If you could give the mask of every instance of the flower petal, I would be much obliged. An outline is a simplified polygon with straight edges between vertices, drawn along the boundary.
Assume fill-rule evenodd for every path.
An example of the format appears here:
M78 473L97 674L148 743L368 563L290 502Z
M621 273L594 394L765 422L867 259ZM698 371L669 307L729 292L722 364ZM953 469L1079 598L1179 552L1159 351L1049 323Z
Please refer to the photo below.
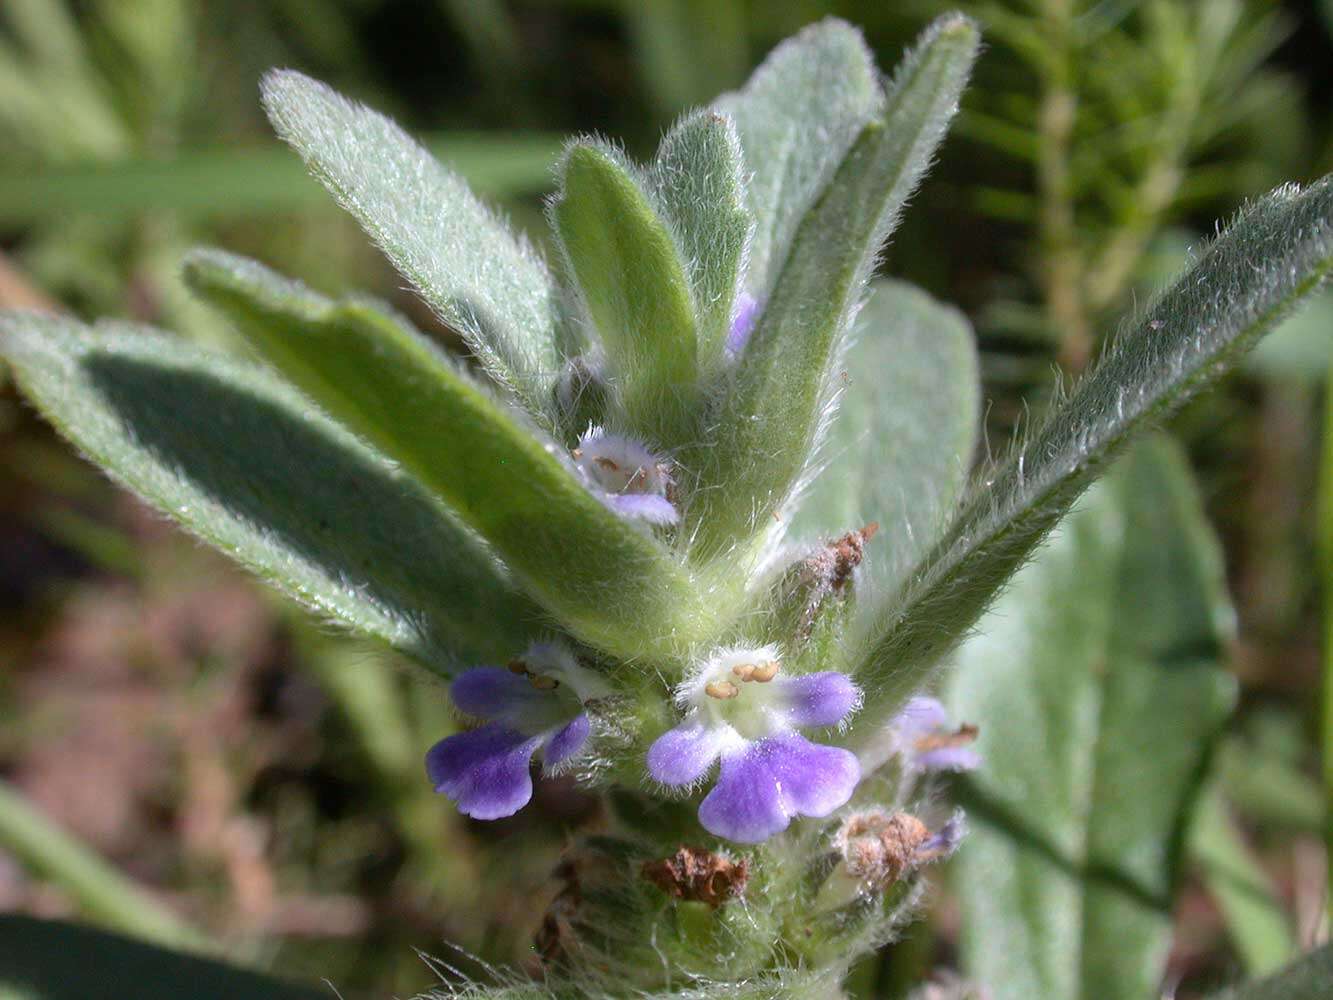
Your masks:
M775 682L781 685L782 694L788 703L787 716L793 726L810 727L836 725L856 708L859 700L859 691L854 683L844 674L834 671L827 671L798 677L780 678Z
M960 772L973 770L980 766L982 759L980 754L970 746L960 746L952 747L946 746L918 752L913 759L914 766L923 770Z
M923 696L915 696L908 701L893 719L892 726L901 742L909 746L917 740L948 728L949 720L947 711L941 702L934 698Z
M450 694L457 708L465 714L486 719L515 716L543 694L536 690L525 676L506 669L494 667L478 667L463 672L450 684Z
M857 757L848 750L814 743L795 733L764 738L770 769L777 780L785 812L815 817L827 816L849 800L860 778L860 767Z
M703 776L721 752L730 735L727 730L717 726L708 726L696 718L691 718L660 736L651 746L647 755L647 770L655 780L665 785L676 786L691 784Z
M723 756L719 781L699 806L698 815L700 822L712 834L742 843L758 843L783 830L789 825L790 815L784 807L777 779L772 766L770 740L762 740Z
M581 713L548 738L543 748L544 768L547 772L578 754L586 744L591 728L590 719L586 713Z
M626 517L638 519L657 525L671 525L678 522L679 514L673 504L661 495L642 493L626 493L620 494L608 493L605 502L616 512Z
M957 809L952 816L940 829L921 844L917 849L915 857L918 864L950 856L957 848L966 834L966 825L964 813Z
M436 790L455 801L460 811L476 819L489 820L513 815L530 800L533 790L528 764L540 741L498 723L491 723L477 729L447 737L433 745L426 757L426 771Z
M734 315L731 322L725 344L726 352L734 357L742 352L751 334L758 315L758 301L748 293L743 292L737 297Z

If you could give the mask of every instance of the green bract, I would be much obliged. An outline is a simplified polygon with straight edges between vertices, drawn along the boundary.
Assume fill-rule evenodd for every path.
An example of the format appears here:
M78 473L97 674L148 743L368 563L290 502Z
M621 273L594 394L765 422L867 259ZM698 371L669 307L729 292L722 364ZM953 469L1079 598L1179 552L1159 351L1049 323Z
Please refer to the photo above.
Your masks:
M964 871L975 968L1013 981L994 995L1140 997L1157 982L1174 861L1158 848L1178 841L1206 742L1229 707L1230 689L1215 668L1227 624L1215 558L1182 462L1162 443L1132 453L1031 566L1014 575L1125 444L1222 371L1324 280L1333 264L1333 181L1279 190L1243 210L997 465L974 470L981 405L978 358L967 319L916 288L872 276L903 208L938 150L979 50L975 24L955 14L933 24L891 77L881 78L855 28L825 20L779 46L744 88L679 119L646 165L599 137L566 146L549 208L557 259L550 263L391 121L290 70L266 76L262 100L275 126L472 355L459 359L385 305L356 295L329 297L222 250L196 250L184 263L187 286L226 319L256 358L240 359L147 329L18 313L0 316L0 349L27 396L78 449L169 516L328 619L392 645L446 679L479 664L511 664L457 681L522 793L533 748L592 787L613 787L610 831L574 844L567 941L548 948L548 982L465 996L829 997L854 959L887 940L920 898L915 870L951 851L963 833L959 818L929 816L900 856L875 858L865 830L899 830L902 802L919 793L929 747L904 744L904 705L958 652L958 703L995 731L995 768L966 786L983 830ZM729 781L735 814L772 784L766 842L730 847L695 821L698 787L736 763L725 720L742 717L766 767ZM1116 782L1144 762L1132 728L1168 729L1183 719L1152 793L1129 805L1114 800ZM683 886L666 860L696 844L727 877ZM839 799L779 750L836 765L848 791ZM430 760L437 787L459 799L476 791L444 752ZM741 697L748 683L764 695L732 715L705 700ZM1032 692L1089 706L1075 725ZM1069 941L1046 940L1053 912L1071 924ZM686 747L646 770L649 746ZM1036 751L1022 733L1043 725L1056 733ZM997 775L1036 783L1020 801ZM1102 887L1070 872L1113 869ZM1281 982L1252 996L1286 996Z

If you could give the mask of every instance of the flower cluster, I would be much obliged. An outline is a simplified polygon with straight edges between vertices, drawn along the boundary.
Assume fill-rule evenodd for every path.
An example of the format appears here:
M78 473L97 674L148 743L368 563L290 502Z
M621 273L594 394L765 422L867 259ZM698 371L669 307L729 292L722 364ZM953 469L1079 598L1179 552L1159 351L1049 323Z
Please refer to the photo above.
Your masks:
M770 646L726 648L708 657L674 695L682 719L653 742L645 759L649 775L664 787L689 788L698 785L720 760L719 777L698 808L699 821L711 834L742 843L758 843L785 829L795 816L826 817L848 802L862 774L857 757L848 750L811 741L798 730L838 726L859 707L859 690L846 675L832 671L795 676L783 675L780 649ZM435 789L453 799L463 813L481 820L511 816L531 799L530 761L540 749L546 774L568 765L587 748L592 726L585 706L608 692L603 682L559 642L537 643L506 667L480 667L464 672L450 688L459 711L485 721L480 727L442 739L427 754L426 768ZM976 727L951 727L942 704L932 698L916 697L907 704L893 722L893 736L903 767L908 771L963 770L977 766L980 757L970 746ZM918 863L951 851L962 833L958 817L933 834L916 837L912 855Z

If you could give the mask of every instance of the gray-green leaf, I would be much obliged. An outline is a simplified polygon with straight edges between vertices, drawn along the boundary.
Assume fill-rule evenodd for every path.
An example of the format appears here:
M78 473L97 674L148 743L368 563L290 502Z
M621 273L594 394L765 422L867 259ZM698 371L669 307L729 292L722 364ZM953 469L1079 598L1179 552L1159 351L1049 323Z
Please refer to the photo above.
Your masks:
M874 520L881 528L866 552L859 593L890 594L946 525L967 478L979 431L980 384L976 348L971 326L964 315L903 281L877 282L857 321L857 333L839 368L840 402L815 468L824 467L802 499L788 535L801 541L833 537Z
M936 21L902 62L891 83L882 115L863 129L820 198L803 218L779 280L739 361L735 387L723 405L716 439L696 460L701 465L700 502L691 513L705 551L721 547L764 526L784 500L806 462L829 391L830 372L850 318L862 299L864 283L908 196L916 188L953 115L977 52L979 37L975 24L957 14Z
M126 487L299 601L357 631L381 638L446 674L456 659L512 655L515 637L540 623L541 611L515 590L504 571L482 544L409 477L310 406L307 400L268 373L144 328L108 323L90 329L68 319L11 313L0 318L0 346L28 397L66 437Z
M249 261L213 252L190 259L190 282L226 310L251 345L334 416L405 468L496 549L501 559L552 614L584 640L625 657L659 653L693 640L707 618L698 593L675 558L646 531L616 514L579 481L562 448L490 395L427 340L364 302L328 300Z
M1185 833L1208 751L1233 705L1234 683L1218 665L1233 626L1220 555L1181 453L1168 440L1154 438L1133 450L1058 528L959 650L951 700L958 717L979 723L982 767L967 779L962 798L974 827L958 858L955 881L964 913L963 944L971 976L987 985L997 1000L1138 1000L1157 995L1170 941L1172 901Z
M948 533L924 557L908 584L880 613L880 624L865 640L865 658L858 675L868 698L854 725L864 740L916 689L981 614L997 592L1108 460L1138 431L1154 423L1237 361L1259 338L1321 284L1333 267L1333 182L1326 178L1304 190L1285 186L1249 207L1199 255L1197 263L1149 306L1136 325L1112 345L1103 359L1026 439L1006 463L974 488Z
M588 313L605 349L612 383L629 427L658 447L676 445L697 411L697 335L691 289L680 250L637 169L616 150L604 144L585 142L571 146L560 168L560 191L550 213Z
M776 281L799 223L821 193L865 124L878 113L883 98L874 61L859 31L842 20L827 19L809 27L774 49L740 92L720 96L714 107L735 121L749 178L745 197L756 226L749 253L746 288L758 301L765 301Z
M712 366L720 360L732 317L752 227L745 203L744 163L735 127L727 117L703 109L684 117L662 138L652 170L652 178L661 204L674 229L685 264L693 294L701 362Z
M515 238L501 220L475 197L463 180L445 168L389 119L345 98L323 84L292 70L269 72L262 84L264 106L276 130L305 160L311 170L357 220L442 319L460 333L490 375L518 396L534 414L544 413L549 405L548 388L560 368L562 335L558 293L543 261L525 239Z

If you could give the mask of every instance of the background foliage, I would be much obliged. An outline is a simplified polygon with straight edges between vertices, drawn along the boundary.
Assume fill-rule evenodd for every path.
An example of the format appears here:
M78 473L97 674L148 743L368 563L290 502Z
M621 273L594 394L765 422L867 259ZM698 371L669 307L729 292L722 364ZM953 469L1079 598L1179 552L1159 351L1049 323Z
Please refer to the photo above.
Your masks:
M333 636L146 513L73 456L5 389L0 421L0 909L69 917L313 982L325 976L349 996L407 994L523 959L556 885L550 874L568 832L598 827L598 805L562 780L541 784L534 811L483 831L432 797L419 772L422 750L452 726L441 695L382 652ZM1066 525L962 650L952 693L961 713L981 717L988 767L956 790L977 817L973 840L934 891L928 921L855 973L858 996L901 996L939 965L998 982L1002 955L1025 954L1015 913L1067 912L1082 945L1025 961L1051 996L1147 996L1161 976L1183 998L1277 967L1327 934L1320 780L1318 580L1332 562L1317 503L1321 405L1333 307L1319 302L1255 354L1248 370L1173 419L1170 442L1142 446ZM644 162L677 113L739 84L770 45L827 12L861 24L884 67L943 5L581 0L537 3L305 0L259 5L9 0L0 18L0 306L50 303L81 318L109 315L181 329L206 342L234 335L185 295L177 260L195 242L221 244L300 276L318 291L370 290L457 348L269 132L258 111L257 78L270 65L293 65L394 114L536 238L561 133L603 131ZM1189 247L1242 200L1287 179L1310 180L1332 169L1330 39L1322 7L1264 0L999 0L963 5L983 21L989 46L952 135L882 266L964 310L981 337L986 446L997 450L1056 394L1052 369L1082 370L1126 305L1189 261ZM347 470L372 508L396 505L395 523L422 516L384 470ZM1042 871L1050 903L1004 905L1004 922L976 902L1010 900L1025 866ZM456 582L440 568L441 616L486 654L485 618L454 620ZM1133 841L1140 822L1174 829L1171 857L1144 857ZM996 792L1006 772L1056 780L1015 804ZM41 955L16 917L0 927L0 954ZM1112 895L1113 927L1077 919L1095 893ZM1068 731L1037 746L1020 738L1034 718ZM1004 639L1021 622L1050 642L1030 651ZM299 443L277 421L253 430L318 449L319 426ZM1149 533L1126 533L1147 508L1171 513ZM378 635L404 628L387 593ZM384 541L368 535L345 558L369 558ZM1166 608L1150 588L1184 576ZM1164 760L1156 735L1171 732L1180 755ZM194 260L191 282L208 282L207 261ZM1027 823L1033 795L1054 803ZM162 434L224 432L162 425Z

